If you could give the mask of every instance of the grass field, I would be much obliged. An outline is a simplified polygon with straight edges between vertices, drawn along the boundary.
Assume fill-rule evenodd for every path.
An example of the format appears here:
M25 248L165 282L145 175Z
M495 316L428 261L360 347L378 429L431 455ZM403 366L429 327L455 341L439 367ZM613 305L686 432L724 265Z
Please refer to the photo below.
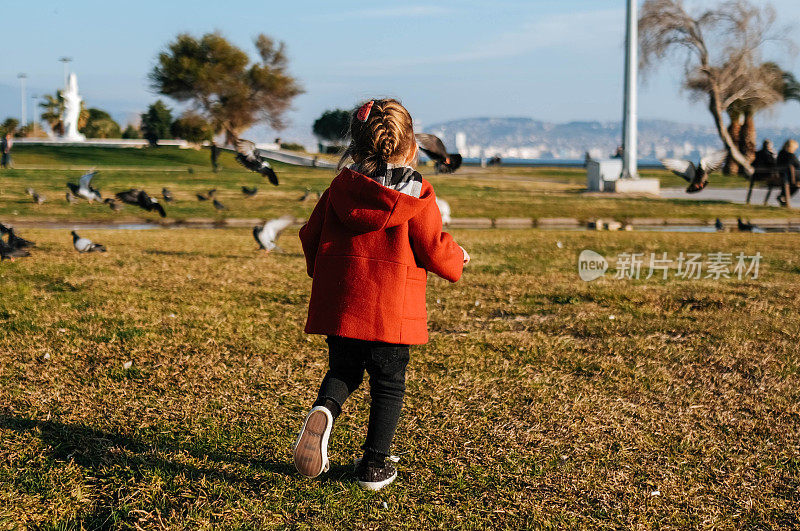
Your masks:
M296 238L285 237L286 254L258 255L246 230L89 231L86 235L109 246L109 253L80 256L72 250L66 231L36 230L25 233L40 244L32 258L3 264L0 277L0 522L46 528L117 526L138 528L256 527L280 524L315 527L518 527L542 525L590 527L795 527L800 525L800 373L797 235L732 235L548 233L533 231L462 231L455 234L475 258L461 282L430 281L431 342L413 352L406 407L394 448L402 457L399 483L378 494L363 494L353 483L348 467L363 438L368 407L361 391L347 404L332 441L333 472L321 481L305 481L292 472L289 444L325 370L324 342L301 332L309 287ZM761 252L765 259L758 280L601 280L588 284L576 278L576 254L586 246L609 256L624 251Z
M157 215L126 205L121 212L113 212L107 205L85 203L70 206L64 198L67 181L76 182L85 169L96 166L99 172L93 184L107 197L131 187L141 187L158 198L162 187L170 187L178 200L166 206L169 219L207 218L218 220L225 218L270 218L288 213L306 218L314 204L298 202L306 188L323 191L333 176L332 170L300 168L274 163L283 184L274 188L261 177L238 166L229 152L221 156L222 170L216 174L209 170L207 152L169 147L153 149L122 149L87 147L20 146L15 153L16 170L0 172L0 220L62 220L124 221L157 220ZM716 218L786 218L794 214L786 209L756 205L746 206L724 202L601 197L585 195L585 171L581 169L530 168L514 167L488 168L467 167L452 176L430 176L431 168L421 169L436 187L438 195L448 200L456 217L572 217L584 222L598 217L623 221L631 218L654 217L692 218L712 221ZM198 202L194 194L216 188L220 201L229 209L218 213L209 202ZM660 177L663 186L685 186L685 182L665 171L644 171L643 175ZM46 204L36 206L24 190L29 186L48 197ZM742 179L717 176L713 185L742 185ZM241 192L242 185L259 187L259 195L247 199Z
M357 488L350 470L365 435L369 404L366 385L346 403L331 440L332 472L318 480L303 479L294 472L289 448L327 366L324 340L301 333L310 286L296 234L287 232L280 242L286 253L259 254L248 229L83 230L82 234L108 246L107 254L77 254L67 230L29 229L21 234L37 242L31 257L0 263L0 528L63 529L435 528L788 529L800 527L800 263L798 234L691 234L514 230L453 230L454 235L474 259L456 285L432 277L427 291L431 342L412 350L405 407L393 450L401 457L398 482L376 494ZM581 249L592 249L610 258L624 252L762 254L760 274L757 279L614 279L614 270L590 284L579 280L576 261ZM542 200L535 208L577 208L567 183L525 177L529 191L522 194L506 180L467 175L437 181L465 210L533 208L517 196ZM286 184L272 191L277 207L264 198L263 212L280 211L308 183L324 183L330 173L285 170ZM627 199L602 203L580 203L588 215L598 208L624 210ZM209 177L234 183L254 176L231 168ZM130 185L122 171L107 177L121 187ZM15 174L28 170L0 174L5 195ZM159 171L136 175L157 187ZM187 195L199 173L185 174Z

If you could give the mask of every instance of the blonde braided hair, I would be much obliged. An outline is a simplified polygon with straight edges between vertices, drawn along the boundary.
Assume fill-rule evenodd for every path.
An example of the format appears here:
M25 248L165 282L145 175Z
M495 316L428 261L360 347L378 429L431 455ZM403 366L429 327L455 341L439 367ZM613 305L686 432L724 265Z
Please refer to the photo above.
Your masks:
M357 116L358 109L352 113L350 127L350 144L339 162L339 168L343 167L350 158L357 163L365 173L371 175L385 170L386 164L403 162L415 143L412 118L408 112L397 100L391 99L374 100L368 115L364 121L359 120Z

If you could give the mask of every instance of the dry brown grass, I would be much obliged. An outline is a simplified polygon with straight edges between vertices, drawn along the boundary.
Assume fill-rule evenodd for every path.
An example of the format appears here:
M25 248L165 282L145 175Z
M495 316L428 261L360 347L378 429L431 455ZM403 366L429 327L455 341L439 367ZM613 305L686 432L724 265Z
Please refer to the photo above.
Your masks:
M107 254L77 255L66 231L26 231L40 246L30 258L0 264L0 526L43 528L259 528L277 526L328 528L578 527L633 528L790 528L800 526L800 346L798 237L794 235L583 233L523 231L456 231L457 239L473 254L473 263L458 285L434 279L429 284L431 343L413 350L406 406L394 448L401 457L399 482L375 495L356 488L348 468L365 434L368 401L362 389L348 403L331 439L332 472L320 481L303 480L292 471L289 447L325 369L324 341L301 333L308 291L299 244L291 234L281 243L287 254L259 255L247 230L183 230L85 232L110 248ZM575 269L576 255L585 247L610 255L625 251L760 251L765 258L761 280L579 281Z

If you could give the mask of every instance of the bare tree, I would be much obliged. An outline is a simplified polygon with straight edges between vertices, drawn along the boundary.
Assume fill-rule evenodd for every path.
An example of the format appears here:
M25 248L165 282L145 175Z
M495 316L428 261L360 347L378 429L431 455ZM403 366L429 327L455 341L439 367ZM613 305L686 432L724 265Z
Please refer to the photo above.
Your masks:
M639 25L642 69L646 72L656 61L677 53L684 58L684 85L694 97L706 99L720 137L734 162L743 168L748 176L754 171L750 161L730 134L738 127L726 128L723 115L730 110L735 116L737 108L755 110L770 106L782 100L779 75L774 69L766 68L761 60L761 51L764 43L771 40L786 42L775 30L775 12L771 6L757 7L746 0L731 0L693 16L687 13L680 0L647 0L643 5Z

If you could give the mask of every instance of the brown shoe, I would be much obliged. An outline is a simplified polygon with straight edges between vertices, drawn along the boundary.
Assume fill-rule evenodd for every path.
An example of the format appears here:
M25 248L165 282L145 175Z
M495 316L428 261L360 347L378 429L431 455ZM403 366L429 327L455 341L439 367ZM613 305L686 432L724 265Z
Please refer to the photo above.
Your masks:
M304 423L294 447L294 463L299 473L310 478L316 477L330 468L327 450L328 440L332 429L333 419L331 412L323 406L316 406L309 413L305 419Z

